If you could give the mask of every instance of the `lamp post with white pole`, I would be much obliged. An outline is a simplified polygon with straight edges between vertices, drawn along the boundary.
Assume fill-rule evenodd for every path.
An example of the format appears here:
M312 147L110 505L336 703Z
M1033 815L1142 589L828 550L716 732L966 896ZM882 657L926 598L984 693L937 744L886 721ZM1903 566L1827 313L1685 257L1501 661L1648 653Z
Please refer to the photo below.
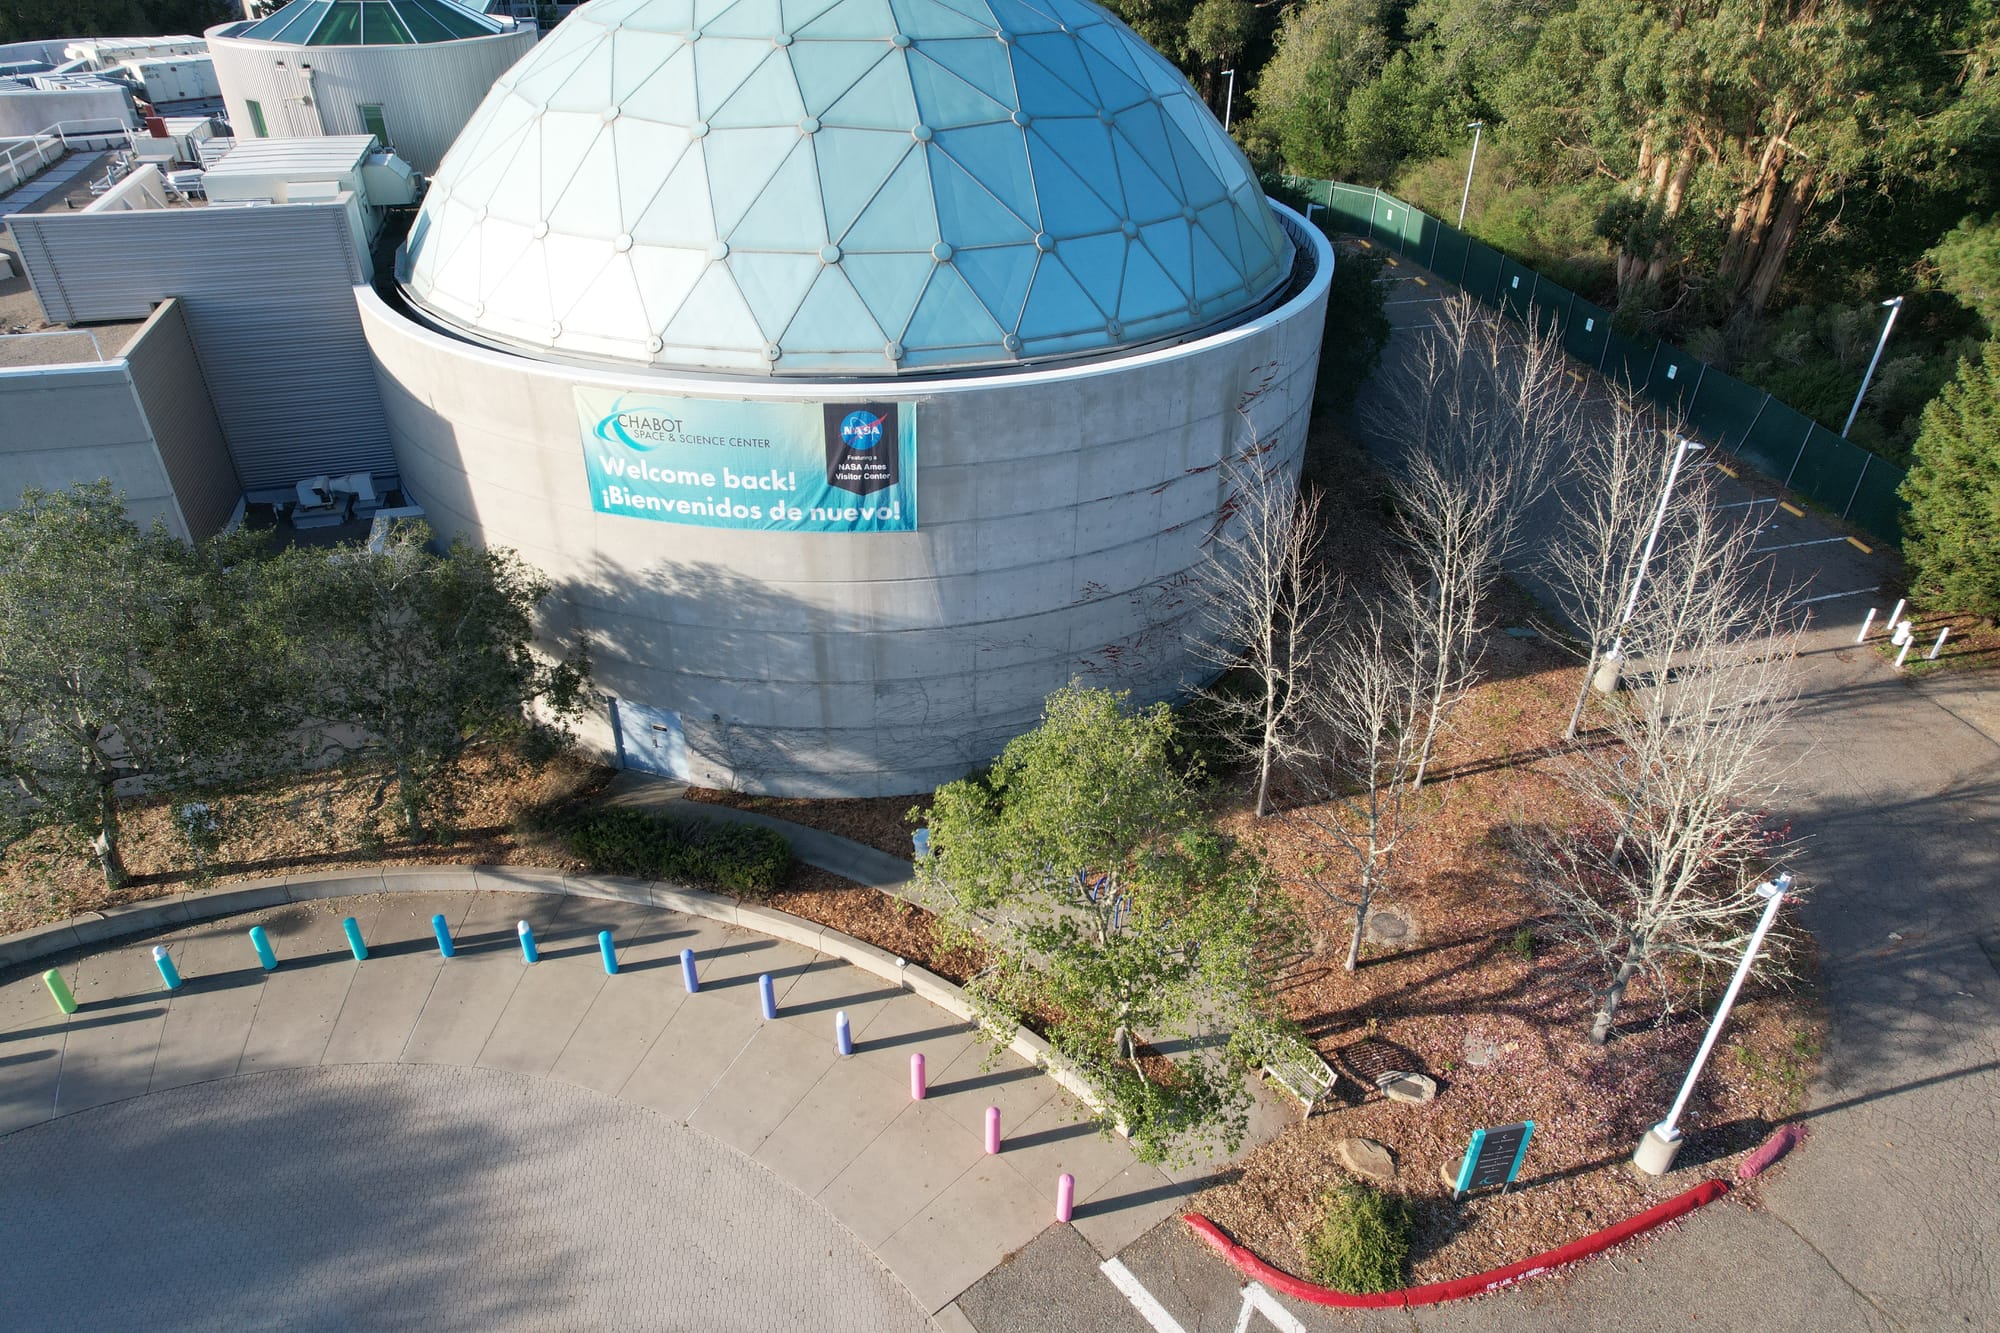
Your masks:
M1846 437L1856 417L1905 298L1900 296L1880 303L1890 311L1877 344L1841 433L1842 437Z
M1467 124L1466 128L1473 128L1475 136L1467 171L1458 219L1458 226L1462 230L1469 200L1469 192L1473 177L1483 126L1483 121L1475 121Z
M1635 1151L1633 1162L1639 1169L1655 1176L1662 1175L1671 1167L1683 1139L1676 1126L1737 996L1792 885L1793 876L1788 872L1758 886L1756 892L1768 901L1675 1100L1665 1118L1648 1130Z
M1234 79L1236 71L1232 68L1222 71L1227 77L1228 82L1225 103L1225 111L1223 123L1226 132L1230 129L1233 106L1233 93Z
M1624 631L1634 614L1643 581L1661 529L1679 472L1687 454L1705 449L1703 444L1679 437L1657 508L1618 625L1613 643L1592 677L1592 687L1601 693L1610 694L1619 689Z

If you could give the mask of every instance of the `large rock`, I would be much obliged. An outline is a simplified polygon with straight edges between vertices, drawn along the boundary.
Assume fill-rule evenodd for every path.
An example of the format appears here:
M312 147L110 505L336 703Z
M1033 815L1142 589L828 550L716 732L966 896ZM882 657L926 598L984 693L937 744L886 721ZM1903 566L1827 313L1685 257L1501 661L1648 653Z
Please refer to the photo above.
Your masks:
M1381 1075L1377 1081L1377 1086L1389 1099L1400 1102L1418 1104L1431 1102L1437 1094L1437 1084L1431 1077L1422 1074L1402 1072L1392 1072Z
M1339 1140L1335 1146L1337 1156L1346 1168L1358 1175L1378 1183L1388 1183L1396 1179L1397 1169L1392 1153L1383 1144L1368 1138L1347 1137Z

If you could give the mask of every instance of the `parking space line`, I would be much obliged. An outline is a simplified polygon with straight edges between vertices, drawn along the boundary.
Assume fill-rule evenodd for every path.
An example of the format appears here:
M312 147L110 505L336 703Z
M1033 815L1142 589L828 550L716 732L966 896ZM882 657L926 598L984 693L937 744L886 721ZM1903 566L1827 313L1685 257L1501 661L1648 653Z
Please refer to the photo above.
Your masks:
M1115 1257L1100 1264L1100 1269L1157 1333L1186 1333L1182 1327L1132 1273Z
M1805 547L1844 542L1847 538L1841 537L1826 538L1788 543L1766 548L1754 548L1751 554L1760 554Z
M1865 588L1830 594L1825 594L1799 600L1795 605L1806 605L1826 601L1873 594L1879 591L1879 585Z
M1800 517L1805 517L1804 511L1787 501L1780 503L1781 508L1795 516Z

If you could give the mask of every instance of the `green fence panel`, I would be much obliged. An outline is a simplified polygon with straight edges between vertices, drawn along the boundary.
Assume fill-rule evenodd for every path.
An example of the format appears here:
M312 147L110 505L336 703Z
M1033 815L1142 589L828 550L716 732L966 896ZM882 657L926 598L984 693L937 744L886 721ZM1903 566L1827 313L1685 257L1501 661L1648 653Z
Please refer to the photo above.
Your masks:
M1330 182L1308 177L1280 176L1278 180L1281 189L1305 203L1316 203L1323 208L1327 205L1332 190L1336 187Z
M1899 541L1904 505L1897 491L1905 477L1905 470L1876 457L1871 457L1865 461L1865 469L1853 494L1846 515L1849 520L1869 532L1892 542Z
M1564 335L1564 346L1572 357L1592 368L1598 367L1605 354L1611 317L1608 311L1578 296L1571 304Z
M1426 262L1431 271L1443 279L1456 283L1460 281L1465 268L1469 236L1448 224L1439 223L1433 230L1434 247Z
M1483 302L1492 303L1501 282L1503 258L1497 251L1475 240L1468 240L1467 255L1460 284L1465 290Z
M1503 257L1498 289L1498 300L1503 311L1516 320L1525 322L1530 304L1534 298L1539 276L1533 270L1509 257Z
M1814 425L1802 414L1773 398L1764 408L1736 451L1745 462L1782 483L1791 473L1800 456L1807 432Z
M1372 216L1372 237L1386 249L1398 254L1407 254L1409 228L1412 216L1417 211L1401 201L1378 191Z
M1574 293L1550 281L1544 280L1538 286L1532 311L1536 333L1561 341L1571 306L1576 300Z
M1396 206L1404 244L1403 253L1419 260L1429 256L1434 229L1441 224L1421 210L1385 194L1383 200Z
M1684 408L1690 427L1727 451L1735 452L1758 415L1768 396L1765 391L1752 387L1710 366L1699 378L1699 390Z
M1644 387L1647 395L1663 409L1677 416L1684 415L1699 380L1703 378L1705 364L1676 346L1663 341L1657 345L1657 352L1652 359L1650 374Z
M1600 370L1614 383L1635 388L1643 388L1647 381L1654 357L1654 344L1635 340L1613 331L1607 334L1607 349Z
M1789 484L1792 489L1837 514L1846 508L1870 455L1866 451L1823 426L1815 426Z
M1366 237L1371 235L1371 220L1375 205L1375 192L1369 189L1335 184L1330 186L1327 208L1330 229Z

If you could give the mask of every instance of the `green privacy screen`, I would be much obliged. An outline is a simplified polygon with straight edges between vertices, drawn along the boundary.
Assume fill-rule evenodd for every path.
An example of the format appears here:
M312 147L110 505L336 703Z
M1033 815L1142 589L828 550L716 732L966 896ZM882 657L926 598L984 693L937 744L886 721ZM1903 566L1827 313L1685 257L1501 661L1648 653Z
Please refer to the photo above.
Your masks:
M1620 334L1611 328L1611 313L1401 200L1374 188L1285 176L1281 188L1314 207L1313 216L1326 230L1363 236L1395 254L1408 257L1514 319L1558 335L1569 355L1641 393L1750 465L1826 509L1887 540L1899 540L1901 468L1858 447L1762 391L1739 381L1668 342Z

